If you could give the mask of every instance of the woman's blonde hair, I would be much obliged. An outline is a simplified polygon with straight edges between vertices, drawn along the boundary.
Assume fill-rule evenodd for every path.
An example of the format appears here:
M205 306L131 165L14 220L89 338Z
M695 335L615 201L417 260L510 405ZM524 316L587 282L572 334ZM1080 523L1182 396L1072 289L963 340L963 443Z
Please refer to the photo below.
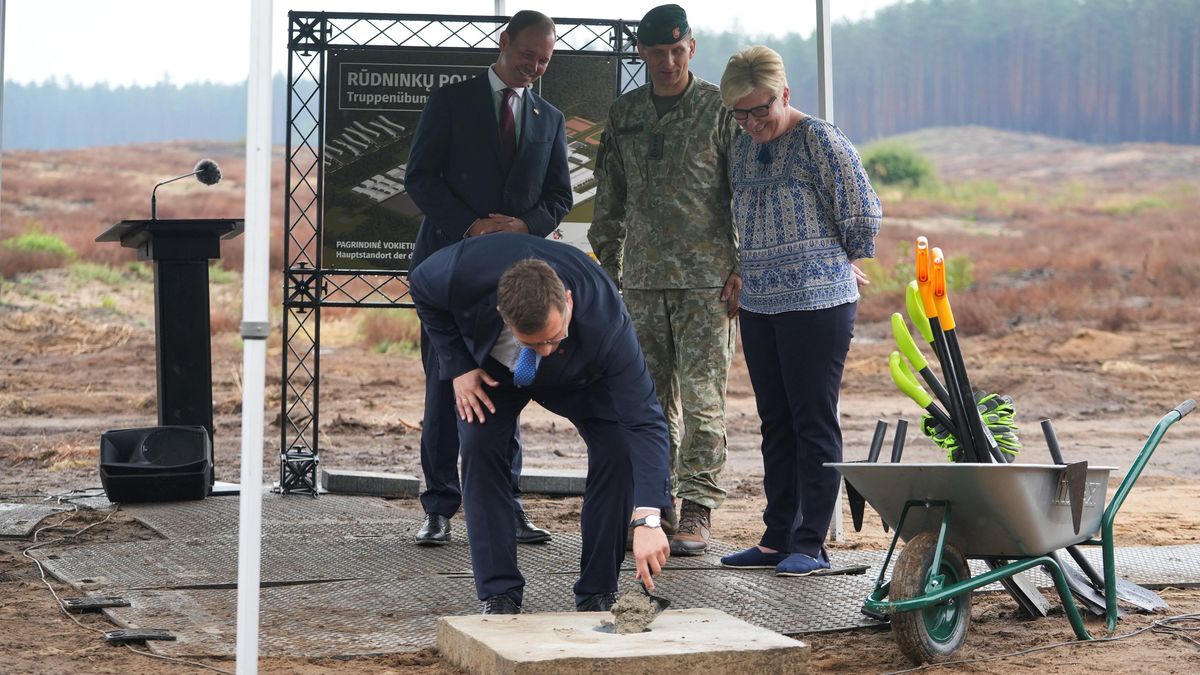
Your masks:
M785 69L781 56L769 47L756 45L739 50L728 61L720 82L720 90L723 103L728 108L732 108L736 102L758 89L768 90L777 97L781 96L787 84Z

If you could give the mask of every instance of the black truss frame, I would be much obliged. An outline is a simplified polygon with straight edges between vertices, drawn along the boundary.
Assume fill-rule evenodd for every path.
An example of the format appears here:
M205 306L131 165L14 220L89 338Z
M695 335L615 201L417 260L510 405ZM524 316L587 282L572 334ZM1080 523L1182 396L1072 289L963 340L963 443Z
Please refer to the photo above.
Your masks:
M281 470L280 492L317 494L316 468L319 461L320 328L322 307L413 307L408 300L407 272L323 268L322 256L323 157L326 53L331 48L417 49L450 52L495 50L508 17L358 13L301 12L289 12L287 122L284 219L283 332L280 456ZM635 43L636 22L618 20L555 18L558 33L555 52L614 57L620 95L645 82L644 63L637 58Z

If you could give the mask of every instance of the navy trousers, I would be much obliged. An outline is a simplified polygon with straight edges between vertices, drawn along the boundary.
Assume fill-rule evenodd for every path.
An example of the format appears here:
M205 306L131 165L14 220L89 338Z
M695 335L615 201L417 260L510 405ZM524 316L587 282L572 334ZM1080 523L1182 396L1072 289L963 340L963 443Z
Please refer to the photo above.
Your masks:
M761 422L764 488L768 504L762 517L767 528L759 544L780 551L818 556L825 540L837 495L839 475L835 469L822 467L823 463L842 461L842 439L837 410L842 376L854 326L857 304L850 303L822 310L761 314L740 310L743 348Z
M456 513L462 502L458 465L460 447L453 388L451 380L442 380L435 352L422 326L420 344L426 380L425 401L420 451L425 487L420 498L424 512L450 517ZM518 424L514 428L506 450L512 462L508 480L503 482L514 512L523 510L518 482L521 473L522 457Z
M581 515L582 548L580 577L573 588L577 603L591 594L616 592L619 568L623 560L629 518L633 508L633 465L629 433L656 433L664 453L667 446L666 424L632 330L608 356L614 364L627 364L614 375L591 382L555 386L539 382L525 389L512 386L512 373L491 358L484 368L502 384L487 391L497 410L482 423L458 422L462 448L463 491L473 571L478 596L481 600L504 593L521 605L525 580L518 569L513 518L496 506L510 499L503 477L509 475L511 458L506 445L518 423L519 413L531 399L573 422L588 448L588 473ZM612 401L640 402L653 424L633 432L620 424L612 413ZM667 477L662 476L665 495Z

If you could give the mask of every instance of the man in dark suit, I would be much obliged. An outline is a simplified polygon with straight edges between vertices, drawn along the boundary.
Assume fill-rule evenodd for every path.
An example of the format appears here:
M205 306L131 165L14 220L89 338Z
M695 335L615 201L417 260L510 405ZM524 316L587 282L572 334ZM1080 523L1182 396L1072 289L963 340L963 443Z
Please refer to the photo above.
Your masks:
M576 607L581 611L608 611L616 599L618 569L624 557L627 531L632 527L637 576L653 589L653 578L669 556L669 544L659 525L658 513L671 504L667 426L627 310L614 284L594 260L568 244L514 234L499 234L464 241L435 253L410 276L411 294L434 349L440 373L453 388L462 448L463 491L475 584L486 613L519 613L525 581L518 570L513 520L504 512L511 495L506 480L513 460L508 446L523 407L531 400L572 421L588 447L588 476L582 511L581 575L574 587Z
M431 95L421 115L407 165L406 190L424 215L415 245L410 272L416 269L433 252L464 239L499 232L519 232L544 237L554 231L573 204L563 114L535 93L530 85L545 73L556 41L554 22L539 12L522 11L515 14L499 38L500 54L484 75L441 88ZM426 375L426 397L420 455L426 488L421 497L426 516L416 538L418 545L442 545L450 540L450 520L462 502L457 467L459 444L449 383L441 378L424 329L421 346ZM522 508L518 485L521 463L520 436L515 432L510 444L513 470L509 481L517 541L524 543L548 541L551 533L532 524Z

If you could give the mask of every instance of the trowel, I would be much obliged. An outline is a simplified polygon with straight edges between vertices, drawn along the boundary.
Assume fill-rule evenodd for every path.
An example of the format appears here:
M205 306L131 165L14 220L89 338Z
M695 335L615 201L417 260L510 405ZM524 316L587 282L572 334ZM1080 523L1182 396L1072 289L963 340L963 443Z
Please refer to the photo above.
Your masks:
M651 593L646 587L644 581L639 579L639 585L642 591L653 605L655 616L661 613L670 606L671 602L668 598L657 596Z

